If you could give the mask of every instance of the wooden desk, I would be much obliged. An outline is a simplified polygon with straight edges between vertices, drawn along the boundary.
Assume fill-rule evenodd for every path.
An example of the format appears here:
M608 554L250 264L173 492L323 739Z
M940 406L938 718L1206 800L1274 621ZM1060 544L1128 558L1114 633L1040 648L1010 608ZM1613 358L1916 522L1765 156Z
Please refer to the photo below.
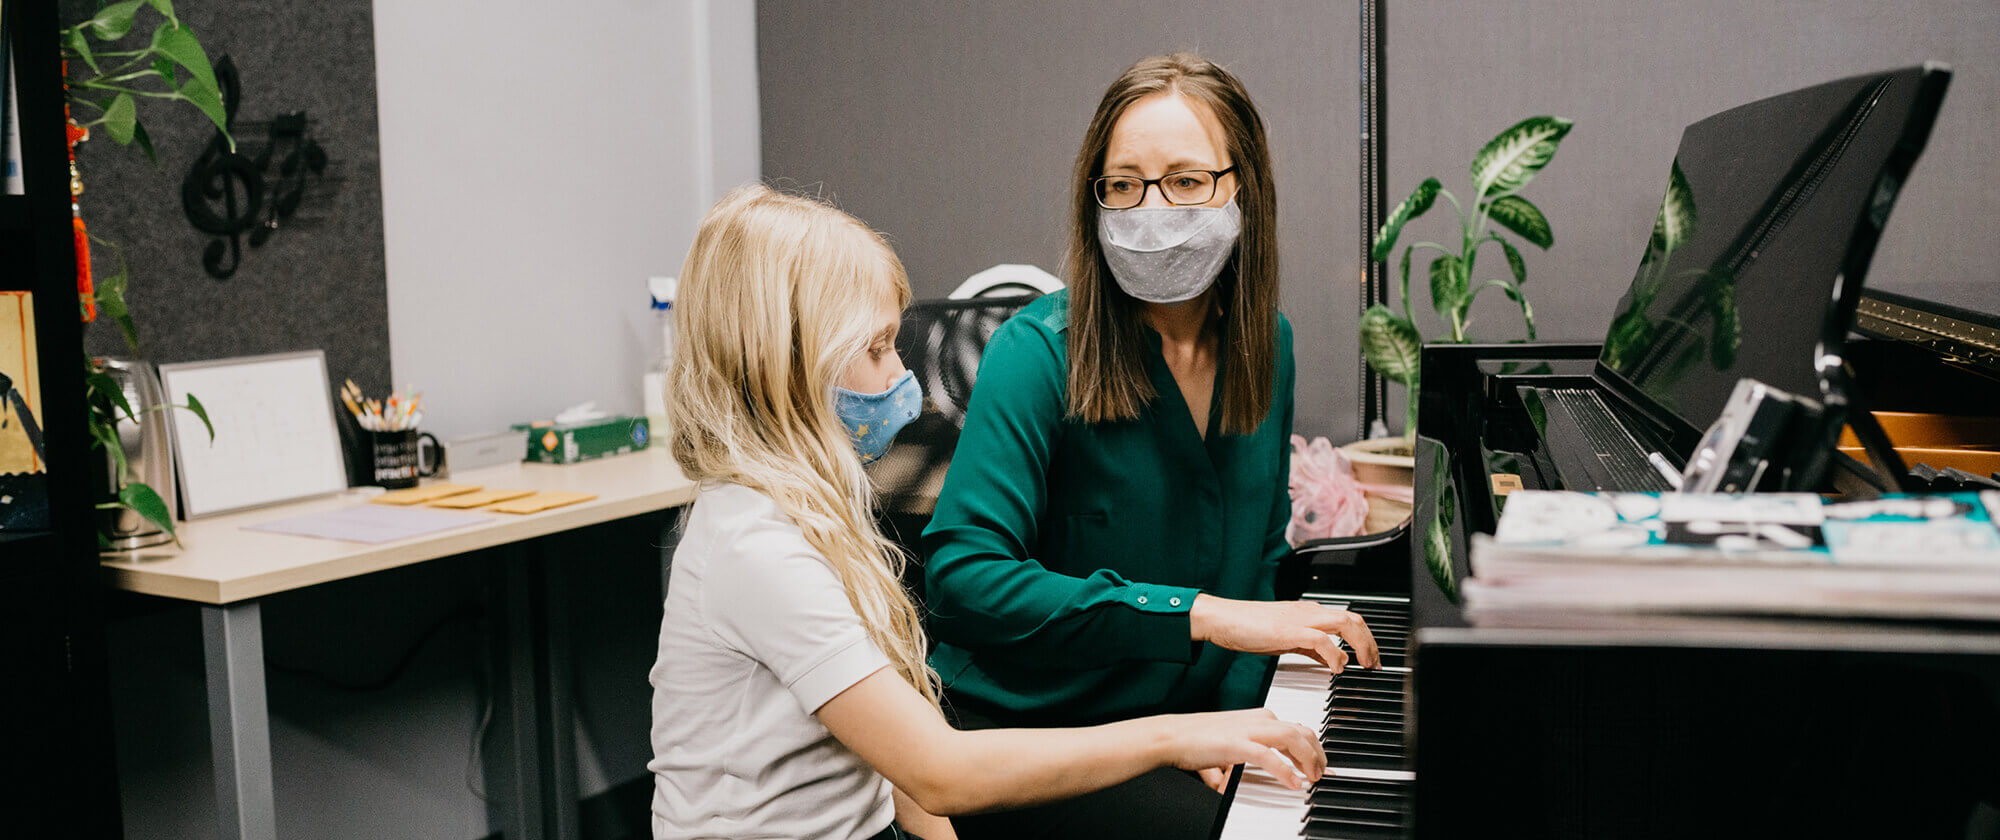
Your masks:
M515 464L455 472L450 481L493 488L578 491L598 496L590 501L529 515L490 513L486 522L387 543L364 544L247 530L243 526L368 503L373 492L364 491L198 520L180 525L182 547L167 546L108 556L101 562L107 581L118 589L199 603L202 615L213 757L223 835L228 840L275 840L276 828L259 599L268 595L476 550L514 545L538 537L686 504L696 491L661 447L575 465ZM575 836L574 760L568 737L567 680L546 660L563 658L564 638L537 638L536 628L515 626L506 635L507 679L502 687L514 726L509 839ZM526 552L511 552L506 564L508 605L527 613L540 593L527 591Z

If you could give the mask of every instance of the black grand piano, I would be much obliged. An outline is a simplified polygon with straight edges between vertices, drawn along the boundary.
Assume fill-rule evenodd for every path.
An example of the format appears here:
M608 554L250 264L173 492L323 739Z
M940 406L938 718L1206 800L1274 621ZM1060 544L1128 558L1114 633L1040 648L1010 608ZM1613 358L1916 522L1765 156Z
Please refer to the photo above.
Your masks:
M1349 838L2000 837L2000 625L1617 614L1467 615L1457 587L1470 574L1469 536L1491 531L1511 489L1667 490L1658 460L1680 469L1740 378L1750 377L1808 399L1819 411L1774 457L1783 488L1849 493L1971 489L2000 462L2000 316L1862 288L1862 279L1902 181L1921 150L1950 74L1932 65L1842 80L1727 111L1687 129L1661 212L1683 212L1694 230L1675 240L1657 227L1602 344L1435 345L1424 350L1414 513L1404 530L1301 550L1296 585L1311 598L1362 610L1396 654L1394 669L1333 675L1298 662L1279 662L1267 700L1282 715L1323 729L1331 771L1309 795L1285 794L1251 770L1236 781L1216 836Z

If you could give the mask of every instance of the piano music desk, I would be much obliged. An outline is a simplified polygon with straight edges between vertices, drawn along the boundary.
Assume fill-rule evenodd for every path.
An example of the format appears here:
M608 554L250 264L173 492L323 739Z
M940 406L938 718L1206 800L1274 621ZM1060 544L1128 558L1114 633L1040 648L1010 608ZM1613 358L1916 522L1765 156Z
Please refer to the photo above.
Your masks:
M537 673L560 674L546 662L566 656L562 622L551 619L545 633L536 633L529 615L556 613L534 608L530 599L544 596L527 588L532 558L524 543L535 538L686 504L694 497L695 485L682 475L663 447L574 465L511 464L453 473L452 482L506 488L594 493L595 499L530 515L492 514L486 522L380 544L365 544L245 530L246 525L365 504L366 496L355 492L182 523L182 549L170 545L107 556L100 564L108 584L122 590L197 603L202 617L213 760L223 838L230 840L273 840L276 834L269 721L262 650L261 598L282 592L487 548L513 547L503 555L505 604L508 612L506 677L499 702L517 724L511 739L514 777L506 787L513 793L505 834L508 838L573 837L577 834L574 761L568 738L537 737L569 730L569 685L553 675L537 687ZM538 688L547 691L548 703L537 703Z

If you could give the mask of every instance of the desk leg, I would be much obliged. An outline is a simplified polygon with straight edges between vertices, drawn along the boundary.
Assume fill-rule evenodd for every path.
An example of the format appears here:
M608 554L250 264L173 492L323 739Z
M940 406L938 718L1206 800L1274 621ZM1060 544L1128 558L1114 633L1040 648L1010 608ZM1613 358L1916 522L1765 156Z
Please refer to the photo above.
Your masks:
M231 605L201 607L210 716L212 754L222 835L225 840L276 840L275 817L268 706L262 648L260 603L249 601Z
M534 561L543 585L539 588L544 624L540 654L543 667L539 672L543 715L537 727L541 735L544 787L548 805L549 833L552 840L577 840L580 836L580 804L575 726L574 670L572 660L566 570L546 551L547 541L542 541Z
M537 723L541 716L537 699L534 654L537 622L532 612L537 599L531 598L528 552L517 546L500 547L499 579L490 598L489 622L493 630L494 683L497 730L506 740L503 754L488 753L486 790L489 798L489 818L508 840L545 840L542 786L539 782Z
M489 790L494 798L489 818L500 824L509 840L576 840L580 835L580 822L574 720L573 667L571 663L566 581L539 542L502 548L501 579L492 616L497 645L494 655L504 676L496 702L506 717L502 730L508 739L505 763L488 762Z

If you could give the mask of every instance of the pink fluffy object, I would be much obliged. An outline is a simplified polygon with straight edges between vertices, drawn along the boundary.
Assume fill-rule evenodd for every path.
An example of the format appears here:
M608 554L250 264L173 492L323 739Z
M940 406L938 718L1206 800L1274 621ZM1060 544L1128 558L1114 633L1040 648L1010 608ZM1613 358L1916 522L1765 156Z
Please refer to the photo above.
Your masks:
M1285 533L1288 541L1295 546L1310 540L1359 534L1363 529L1368 507L1362 486L1355 479L1350 461L1345 454L1321 436L1308 443L1304 436L1294 435L1290 439L1292 454L1288 486L1293 513Z

